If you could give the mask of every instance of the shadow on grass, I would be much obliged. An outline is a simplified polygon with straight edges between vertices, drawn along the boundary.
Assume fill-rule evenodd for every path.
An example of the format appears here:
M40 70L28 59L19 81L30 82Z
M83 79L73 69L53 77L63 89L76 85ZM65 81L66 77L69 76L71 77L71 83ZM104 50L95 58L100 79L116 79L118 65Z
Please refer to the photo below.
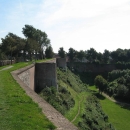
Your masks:
M106 99L104 96L97 92L96 93L92 93L100 100L102 100Z
M121 107L121 108L125 109L130 110L130 104L118 102L115 103Z

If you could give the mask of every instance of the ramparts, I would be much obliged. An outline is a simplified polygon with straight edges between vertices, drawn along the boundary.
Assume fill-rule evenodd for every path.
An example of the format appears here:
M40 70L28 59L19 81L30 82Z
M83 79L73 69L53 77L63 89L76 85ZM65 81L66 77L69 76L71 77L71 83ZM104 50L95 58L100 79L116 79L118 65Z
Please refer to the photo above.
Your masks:
M11 60L0 60L0 66L10 65L11 64ZM12 64L16 63L15 62L15 60L12 60Z
M36 63L35 66L35 84L36 88L35 91L38 92L42 90L44 88L48 86L48 87L53 86L57 87L55 86L57 86L57 82L56 67L56 63L51 62L49 63Z
M116 66L115 64L91 64L79 62L67 62L67 67L69 67L69 68L79 72L92 72L96 73L109 72L118 68Z
M56 59L57 67L64 68L65 70L66 66L66 58L58 58Z
M18 70L11 72L11 73L14 78L26 92L27 95L31 97L33 101L37 103L42 110L42 111L45 115L57 128L56 130L77 130L79 129L75 126L67 119L55 109L41 97L36 93L32 90L35 90L34 83L35 85L35 80L31 79L33 78L37 80L36 81L40 82L40 85L52 85L55 86L56 84L56 79L57 81L56 74L56 63L49 62L51 63L36 63L36 65L34 65L34 64ZM40 88L41 90L42 86ZM32 85L32 87L30 86ZM31 83L32 81L32 84Z
M33 90L35 90L35 77L34 79L35 75L35 65L34 64L29 66L28 66L20 70L19 74L18 75L18 76L23 82L24 83L30 88Z

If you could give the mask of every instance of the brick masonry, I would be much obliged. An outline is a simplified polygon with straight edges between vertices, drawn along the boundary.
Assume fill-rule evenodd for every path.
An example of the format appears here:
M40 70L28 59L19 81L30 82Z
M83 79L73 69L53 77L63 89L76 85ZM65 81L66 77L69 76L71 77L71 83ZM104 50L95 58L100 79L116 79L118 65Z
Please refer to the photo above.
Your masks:
M51 62L49 63L36 63L35 66L35 85L36 89L34 90L39 91L40 91L47 86L49 86L47 87L53 86L57 87L57 80L56 67L56 63Z
M79 72L92 72L96 73L105 72L109 72L116 69L116 65L114 64L91 64L79 62L67 62L67 66L71 69L73 68L75 70Z
M33 90L35 90L35 83L34 85L35 81L34 77L35 73L35 65L31 65L29 66L24 68L21 72L21 73L18 74L18 76L27 86Z
M34 65L29 65L31 66L28 66L24 68L11 72L11 73L13 77L20 85L25 91L28 96L31 97L34 102L38 103L39 107L43 110L42 111L45 115L57 128L56 130L77 130L79 129L75 126L67 119L60 113L48 103L42 98L34 91L29 87L29 83L30 79L29 77L32 71L33 74L34 70ZM47 64L45 65L41 64L36 67L41 67L45 66L47 67L48 65L50 69L49 71L48 69L45 71L42 67L42 70L40 69L37 71L42 72L40 71L46 72L46 71L49 72L49 75L45 75L45 76L49 76L51 74L53 77L55 74L55 72L53 72L53 74L50 72L52 67L53 67L57 66L53 64L50 65L50 67L49 64ZM19 77L23 77L23 76L27 77L22 81ZM26 81L26 83L22 82L25 81Z
M66 68L66 58L58 58L56 59L57 67L63 68Z

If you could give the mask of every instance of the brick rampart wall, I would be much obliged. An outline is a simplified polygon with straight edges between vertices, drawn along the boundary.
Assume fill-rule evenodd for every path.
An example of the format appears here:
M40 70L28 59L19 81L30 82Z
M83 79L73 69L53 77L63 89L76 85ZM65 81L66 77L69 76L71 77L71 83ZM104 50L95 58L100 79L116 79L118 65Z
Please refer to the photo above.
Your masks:
M11 60L0 60L0 66L10 65L11 64ZM16 63L15 62L15 60L12 60L12 64Z
M49 87L52 86L57 86L57 82L56 67L56 63L36 63L35 66L35 83L36 91L40 91L47 86Z
M90 64L78 62L74 62L74 63L67 62L67 66L71 69L73 69L79 72L93 72L97 73L104 72L109 72L116 69L116 65L114 64Z
M66 58L58 58L56 59L57 67L66 68Z
M23 68L23 70L21 72L18 76L27 86L33 90L35 90L35 84L34 86L35 82L34 84L35 79L34 81L35 69L35 65L30 65L30 66Z

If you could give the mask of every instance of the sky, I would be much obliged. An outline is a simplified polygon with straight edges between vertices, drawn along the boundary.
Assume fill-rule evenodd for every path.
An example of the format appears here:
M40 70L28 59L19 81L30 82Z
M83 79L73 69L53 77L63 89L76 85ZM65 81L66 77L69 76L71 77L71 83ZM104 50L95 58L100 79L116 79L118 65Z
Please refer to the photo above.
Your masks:
M35 28L47 33L48 37L51 41L51 44L55 53L57 53L60 47L63 47L66 52L68 52L68 49L71 47L78 51L83 50L87 50L93 48L98 52L102 52L106 49L110 51L113 51L119 48L124 49L130 49L130 0L0 0L0 39L3 38L10 32L24 38L24 36L22 33L22 29L26 24L31 25ZM1 39L0 42L1 44Z

